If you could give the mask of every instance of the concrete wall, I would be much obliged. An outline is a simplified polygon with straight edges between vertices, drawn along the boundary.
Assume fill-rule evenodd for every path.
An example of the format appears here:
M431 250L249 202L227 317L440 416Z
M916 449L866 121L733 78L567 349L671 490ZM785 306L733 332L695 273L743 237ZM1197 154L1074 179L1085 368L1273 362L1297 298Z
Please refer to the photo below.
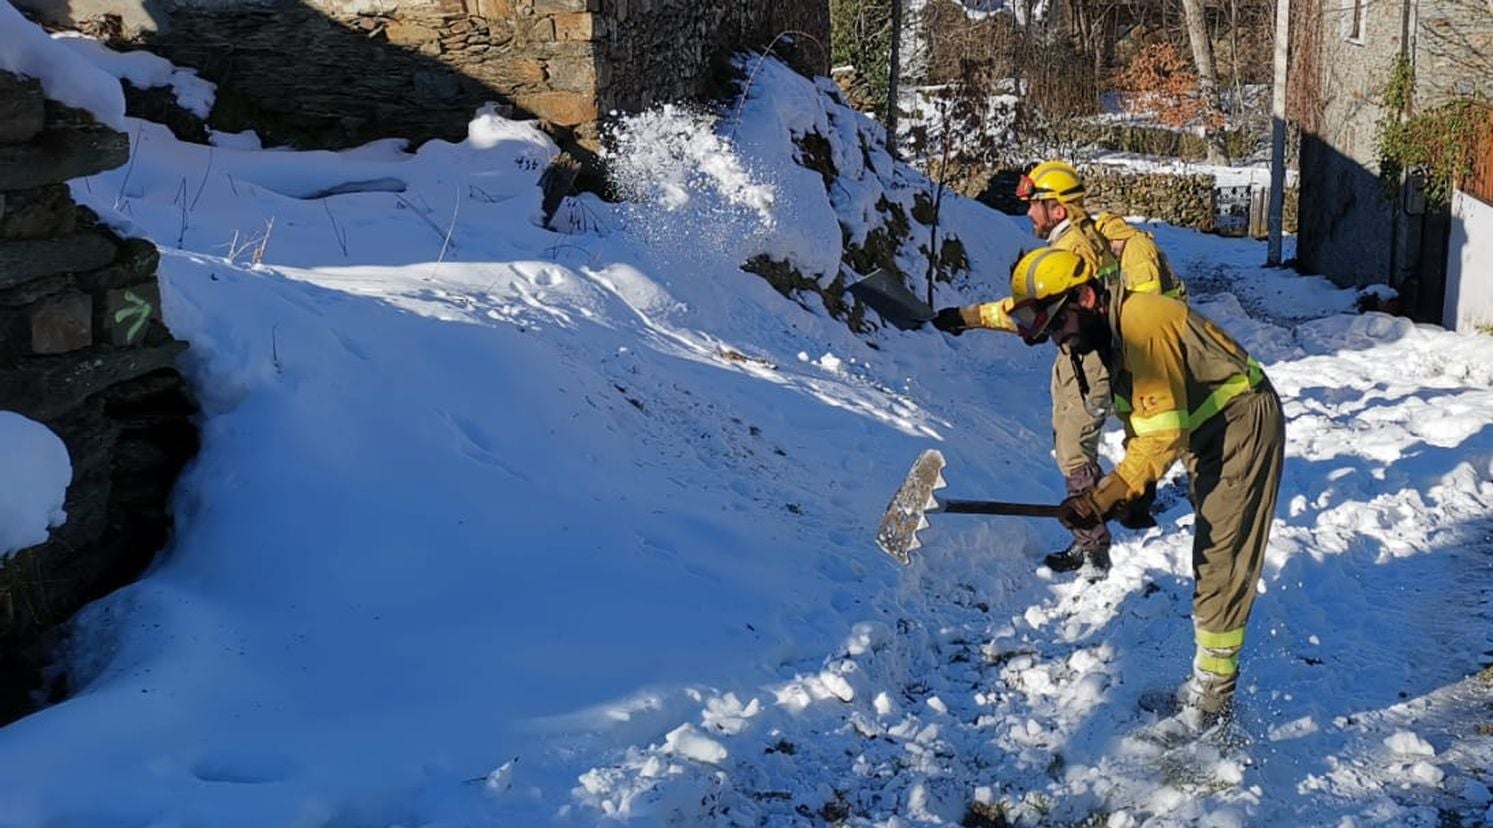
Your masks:
M636 111L652 104L706 96L719 89L719 70L731 52L764 46L780 32L797 28L828 44L828 0L280 0L18 0L46 22L74 26L123 46L148 48L218 84L219 97L210 120L215 128L232 131L255 128L269 141L307 147L341 147L383 137L461 139L475 109L495 99L560 126L561 136L575 135L583 147L595 148L596 121L611 110ZM776 50L805 68L827 73L828 53L801 37L796 48L781 42Z
M1459 191L1454 195L1451 212L1452 223L1447 252L1447 284L1442 325L1451 330L1493 332L1493 206Z

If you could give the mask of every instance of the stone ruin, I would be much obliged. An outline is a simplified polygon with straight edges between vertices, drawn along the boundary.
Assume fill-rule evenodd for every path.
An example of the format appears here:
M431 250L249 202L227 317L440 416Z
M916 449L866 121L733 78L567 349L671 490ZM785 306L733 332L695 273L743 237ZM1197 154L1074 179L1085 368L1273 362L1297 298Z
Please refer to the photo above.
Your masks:
M171 525L167 502L180 469L197 451L196 408L175 365L187 344L174 339L161 322L157 248L147 240L120 237L72 199L66 181L123 165L128 159L128 136L94 122L90 115L46 99L37 81L0 71L0 406L47 425L66 444L73 472L64 507L69 518L43 544L18 551L0 563L0 723L33 709L37 698L66 689L38 687L56 627L85 604L132 580L166 543Z

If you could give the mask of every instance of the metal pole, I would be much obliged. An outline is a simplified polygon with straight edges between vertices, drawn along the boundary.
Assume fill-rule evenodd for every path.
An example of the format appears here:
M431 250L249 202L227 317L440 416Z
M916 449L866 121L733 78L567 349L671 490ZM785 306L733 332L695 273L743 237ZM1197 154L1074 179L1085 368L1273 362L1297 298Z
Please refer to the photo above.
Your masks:
M1275 38L1273 58L1272 129L1268 223L1267 266L1280 266L1282 257L1285 166L1287 78L1290 0L1276 0Z

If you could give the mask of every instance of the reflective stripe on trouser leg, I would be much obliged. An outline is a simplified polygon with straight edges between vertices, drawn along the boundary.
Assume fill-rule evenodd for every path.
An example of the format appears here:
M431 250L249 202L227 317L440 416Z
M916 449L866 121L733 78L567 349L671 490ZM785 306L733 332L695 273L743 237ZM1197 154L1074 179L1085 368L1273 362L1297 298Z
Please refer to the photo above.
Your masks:
M1210 632L1195 628L1196 650L1194 662L1194 675L1200 695L1196 702L1205 709L1216 711L1226 705L1236 691L1239 655L1244 636L1244 627L1222 633Z
M1237 684L1237 655L1252 607L1277 500L1283 462L1284 426L1278 398L1268 384L1231 401L1221 413L1195 429L1187 463L1197 517L1193 553L1195 584L1193 615L1198 644L1195 673L1203 685L1200 703L1205 709L1219 710L1230 702Z

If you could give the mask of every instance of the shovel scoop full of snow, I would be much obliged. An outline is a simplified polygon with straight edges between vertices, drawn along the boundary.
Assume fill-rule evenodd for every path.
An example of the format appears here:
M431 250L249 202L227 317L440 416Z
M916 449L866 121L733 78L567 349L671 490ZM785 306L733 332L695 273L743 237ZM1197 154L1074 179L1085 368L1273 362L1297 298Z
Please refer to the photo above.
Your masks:
M928 527L926 513L933 512L1057 518L1061 508L1054 505L978 500L935 499L933 492L946 485L942 473L945 466L945 459L938 450L928 449L919 456L886 509L876 535L878 546L903 565L911 562L910 552L921 545L916 532Z
M916 533L929 525L924 514L930 509L936 509L938 505L933 495L934 490L946 485L941 473L946 461L938 450L928 449L921 454L889 503L876 534L877 543L885 552L904 565L910 563L910 552L921 546Z

